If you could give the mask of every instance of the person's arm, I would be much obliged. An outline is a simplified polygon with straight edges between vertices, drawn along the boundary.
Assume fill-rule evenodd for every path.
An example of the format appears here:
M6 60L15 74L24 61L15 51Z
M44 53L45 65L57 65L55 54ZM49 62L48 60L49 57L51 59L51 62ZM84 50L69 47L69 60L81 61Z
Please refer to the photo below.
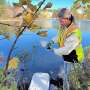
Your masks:
M68 37L65 41L64 46L63 48L53 49L55 54L60 56L63 55L67 55L71 53L75 48L79 46L80 42L80 41L76 35L74 34L72 34L72 35Z

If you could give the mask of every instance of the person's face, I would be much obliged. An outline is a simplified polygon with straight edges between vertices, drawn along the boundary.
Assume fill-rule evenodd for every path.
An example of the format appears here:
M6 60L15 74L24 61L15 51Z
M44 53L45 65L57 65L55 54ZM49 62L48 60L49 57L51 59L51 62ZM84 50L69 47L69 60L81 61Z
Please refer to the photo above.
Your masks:
M70 20L67 18L59 18L60 24L61 26L66 27L70 24Z

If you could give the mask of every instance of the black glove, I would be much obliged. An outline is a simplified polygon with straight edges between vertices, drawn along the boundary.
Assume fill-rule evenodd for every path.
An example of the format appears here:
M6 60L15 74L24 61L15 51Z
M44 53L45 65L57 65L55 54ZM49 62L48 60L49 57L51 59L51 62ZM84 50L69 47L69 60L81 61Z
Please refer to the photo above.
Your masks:
M52 45L55 43L52 41L51 41L47 44L46 48L47 46L47 49L51 50L52 49Z

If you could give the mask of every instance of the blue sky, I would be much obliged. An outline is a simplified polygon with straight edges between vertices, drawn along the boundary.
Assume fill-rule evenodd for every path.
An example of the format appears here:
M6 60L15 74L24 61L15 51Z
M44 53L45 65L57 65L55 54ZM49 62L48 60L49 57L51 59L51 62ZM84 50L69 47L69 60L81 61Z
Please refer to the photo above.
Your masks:
M55 8L59 8L66 7L70 8L73 3L74 0L52 0L53 6Z
M53 3L53 8L60 8L65 7L70 8L73 3L74 0L47 0L45 1L49 1ZM5 0L10 4L13 2L18 2L20 0ZM41 0L32 0L34 4L35 4Z

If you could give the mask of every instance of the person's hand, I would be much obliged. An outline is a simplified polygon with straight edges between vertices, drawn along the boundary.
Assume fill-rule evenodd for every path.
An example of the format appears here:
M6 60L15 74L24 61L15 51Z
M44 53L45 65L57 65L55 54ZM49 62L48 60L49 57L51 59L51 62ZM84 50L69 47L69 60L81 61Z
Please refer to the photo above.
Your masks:
M46 47L47 49L52 50L52 44L54 44L54 42L52 41L49 42L45 41L41 41L41 45L42 47Z
M40 43L42 47L47 47L48 42L46 41L41 41Z
M52 48L52 44L49 42L48 41L46 48L49 50L53 49Z

